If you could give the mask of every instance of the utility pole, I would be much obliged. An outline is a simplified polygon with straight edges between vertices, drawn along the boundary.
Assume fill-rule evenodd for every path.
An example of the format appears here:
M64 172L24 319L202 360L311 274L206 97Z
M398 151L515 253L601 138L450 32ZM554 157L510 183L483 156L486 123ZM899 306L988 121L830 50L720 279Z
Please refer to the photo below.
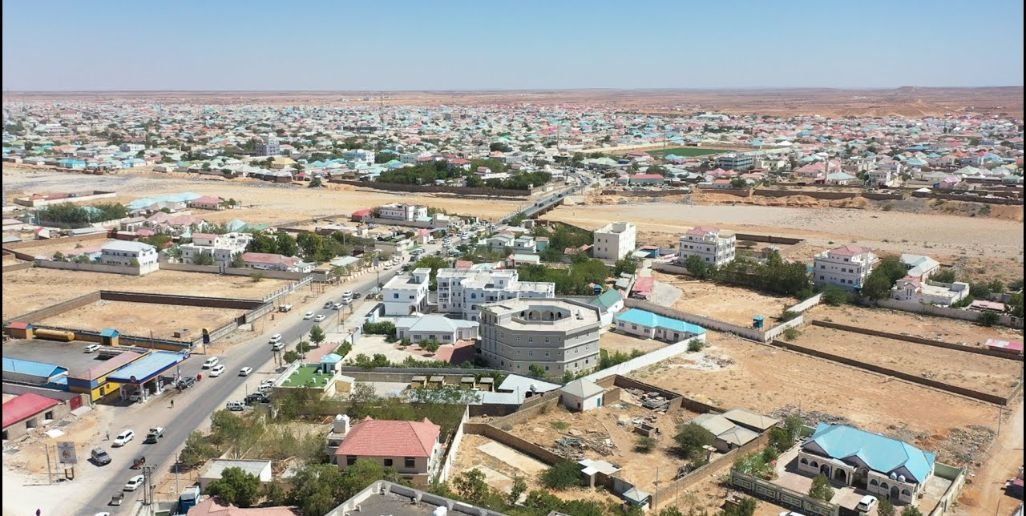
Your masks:
M48 476L48 484L52 485L53 482L52 477L52 470L49 452L49 445L44 442L44 449L46 457L47 462Z
M176 454L175 473L175 489L176 497L177 499L180 495L179 470L180 464L180 452Z

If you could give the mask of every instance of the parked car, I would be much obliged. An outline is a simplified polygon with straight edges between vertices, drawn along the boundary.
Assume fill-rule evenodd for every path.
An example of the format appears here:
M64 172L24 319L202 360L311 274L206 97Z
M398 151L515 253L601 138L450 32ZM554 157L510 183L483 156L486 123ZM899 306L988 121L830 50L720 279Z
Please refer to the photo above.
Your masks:
M252 405L258 403L270 403L270 398L266 394L259 392L255 393L251 393L245 397L244 402L247 405Z
M275 334L270 337L269 342L271 345L282 342L282 338L281 334Z
M317 322L321 322L325 320L326 318L326 316L322 314L319 314L314 317L314 321Z
M310 311L309 311L305 313L303 317L304 320L308 320L313 319L314 315L314 313Z
M114 447L121 447L125 445L129 442L134 439L134 432L131 430L125 430L117 435L112 445Z
M226 405L227 410L232 411L242 411L245 407L243 403L236 401L229 401Z
M262 389L268 388L266 389L273 388L275 380L273 379L266 379L260 382L259 388Z
M272 350L276 351L280 351L284 349L284 343L279 341L279 342L273 344L272 346Z
M205 369L210 369L214 367L219 364L220 360L218 357L210 357L203 363L202 368Z
M860 500L856 506L856 510L862 513L868 513L877 505L878 501L874 496L870 495L864 495Z
M159 426L150 428L148 433L144 441L144 444L153 444L157 443L160 438L164 436L164 428Z
M293 304L284 304L279 306L279 312L289 312L293 308Z
M239 376L248 376L252 373L253 369L252 367L247 366L242 368L241 368L239 372Z
M196 381L195 377L189 376L187 377L183 377L179 379L176 385L179 390L184 390L194 385Z
M323 305L323 309L331 309L333 305L333 302L329 301Z
M134 491L138 489L143 484L145 476L141 475L138 475L131 477L125 485L124 488L125 491Z
M353 295L353 299L360 299L362 295L360 292L354 292Z
M90 453L90 459L95 465L99 466L103 466L108 464L111 462L111 458L107 452L107 451L102 448L93 448Z
M209 375L211 377L217 377L221 375L224 371L225 370L225 366L223 364L219 364L211 368Z
M129 401L132 402L137 402L142 400L143 399L142 392L140 391L136 391L129 395Z
M100 345L98 344L90 344L84 347L84 352L86 353L90 353L95 352L100 349Z
M332 307L334 310L338 310L342 309L343 305L343 304L339 302L335 302Z

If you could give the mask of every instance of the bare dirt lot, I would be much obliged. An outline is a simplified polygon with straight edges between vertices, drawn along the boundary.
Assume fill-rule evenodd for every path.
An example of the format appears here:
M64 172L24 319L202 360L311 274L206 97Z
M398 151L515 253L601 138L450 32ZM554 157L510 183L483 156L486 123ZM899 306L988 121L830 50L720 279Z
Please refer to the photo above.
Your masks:
M691 280L684 277L654 272L655 281L672 284L684 292L672 307L678 310L720 320L749 328L755 315L762 315L771 318L778 317L786 307L796 304L799 300L787 297L774 297L743 288L721 285L705 281Z
M684 461L673 450L674 444L672 437L678 424L697 415L683 412L678 416L657 415L656 424L660 430L657 447L647 454L634 450L639 435L632 431L631 420L655 414L654 412L634 404L621 402L608 404L602 408L581 413L572 413L560 406L514 427L510 433L544 447L554 449L557 440L564 437L578 438L591 443L607 443L610 447L599 450L590 447L583 450L583 458L608 461L622 467L622 477L634 484L640 489L651 492L657 489L656 481L663 484L672 479ZM622 419L627 425L620 425Z
M3 317L7 319L88 293L103 289L142 292L250 299L258 299L286 285L286 280L263 279L254 283L250 277L162 270L143 276L131 276L116 274L37 268L32 268L3 274Z
M845 244L857 244L888 253L912 253L928 255L946 264L964 258L984 256L993 269L990 275L1008 280L1021 278L1023 265L1023 221L948 215L935 215L837 208L804 208L748 206L688 205L664 202L615 205L560 206L542 218L592 229L615 221L630 220L638 226L638 245L677 245L680 235L690 227L698 225L712 225L738 232L785 236L806 239L800 246L805 249L802 255L788 257L807 259L816 252Z
M809 318L881 331L903 334L978 347L982 347L987 339L1022 340L1023 335L1022 331L1000 326L985 327L971 322L945 318L928 316L899 311L876 308L870 309L847 305L836 307L822 304L814 307L807 312Z
M139 303L101 300L38 322L42 324L48 324L62 327L98 331L107 328L114 328L124 334L162 338L175 338L172 333L183 330L189 330L188 336L192 338L200 334L201 330L205 328L212 330L226 324L245 313L243 310L236 310L174 305Z
M873 364L922 377L1001 396L1008 396L1018 383L1022 368L1021 362L994 357L957 351L822 327L805 325L795 343L807 347Z
M644 339L611 331L608 331L600 335L600 348L609 352L610 354L618 352L628 354L635 350L647 353L666 347L668 344L652 339Z
M91 189L109 189L118 192L117 198L104 200L125 203L142 197L180 192L192 192L203 195L216 195L226 199L233 198L241 202L243 208L223 211L192 210L193 215L211 222L222 223L237 219L256 224L268 223L272 224L339 215L347 215L357 210L395 202L415 203L442 209L454 214L464 214L490 218L505 216L521 205L531 202L526 198L521 201L493 199L479 199L377 191L332 183L325 188L308 188L302 185L275 184L253 179L228 179L174 173L168 174L134 170L116 175L100 176L13 167L5 165L3 169L3 180L9 196L16 196L23 192L40 193L73 191Z
M725 408L743 407L766 415L782 409L798 410L807 415L814 412L842 418L866 430L899 436L928 450L937 451L942 462L957 464L955 452L948 449L953 431L959 432L972 425L995 426L997 412L993 406L834 363L749 342L711 331L707 336L708 347L703 354L722 357L718 367L696 368L690 355L679 356L630 375L643 381L675 391L691 398Z

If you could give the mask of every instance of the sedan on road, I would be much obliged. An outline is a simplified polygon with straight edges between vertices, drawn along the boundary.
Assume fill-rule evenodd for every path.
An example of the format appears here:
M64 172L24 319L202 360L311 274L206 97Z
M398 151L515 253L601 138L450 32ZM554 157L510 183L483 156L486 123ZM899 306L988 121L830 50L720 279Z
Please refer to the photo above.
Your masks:
M313 320L316 322L321 322L325 320L326 318L326 316L322 314L319 314L315 316Z
M308 320L313 319L314 315L314 313L309 311L305 313L303 317L304 320Z
M239 376L248 376L252 373L253 369L252 367L247 366L242 368L241 368L239 372Z
M124 446L129 442L134 439L134 432L131 430L125 430L116 436L116 437L112 445L114 447L120 447Z
M134 491L138 489L143 484L144 480L144 475L137 475L132 477L131 477L125 485L124 488L125 491Z
M224 372L225 368L223 364L218 364L210 370L209 376L212 377L218 377Z

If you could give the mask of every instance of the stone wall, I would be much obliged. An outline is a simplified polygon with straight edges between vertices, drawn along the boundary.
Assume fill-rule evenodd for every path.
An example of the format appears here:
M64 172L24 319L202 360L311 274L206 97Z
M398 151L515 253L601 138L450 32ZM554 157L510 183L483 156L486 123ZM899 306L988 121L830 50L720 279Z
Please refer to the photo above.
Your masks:
M881 299L876 302L881 307L941 317L951 318L976 322L978 320L980 312L944 307L921 303L888 299ZM1021 329L1023 328L1023 320L1008 314L1000 314L998 323L1005 326Z
M753 328L747 328L710 318L667 308L659 305L643 301L627 298L624 305L629 308L637 308L655 313L701 326L707 329L712 329L737 335L748 339L763 342L763 332Z
M226 268L222 271L217 265L200 265L179 263L161 262L160 268L166 270L189 272L232 275L245 276L259 276L270 279L300 280L306 277L307 273L283 271L262 270L246 268Z
M32 323L52 317L61 313L79 308L98 301L101 299L101 291L95 291L78 297L37 310L11 318L10 321L16 321Z
M954 350L962 352L991 356L1005 359L1023 361L1023 356L1000 351L991 350L986 348L977 348L954 343L898 334L818 320L814 320L811 325L856 333L893 339L918 344Z
M109 265L96 263L88 263L66 262L41 259L35 259L35 266L46 268L96 272L138 276L141 275L139 267L113 265Z
M694 470L686 475L667 484L652 495L652 509L658 510L675 502L678 495L694 485L731 467L736 459L741 456L762 449L769 440L769 432L765 432L756 439L738 448L731 450L705 465Z
M806 495L755 477L735 471L731 471L729 481L731 486L748 493L758 498L769 500L775 504L790 508L805 514L820 516L836 516L839 512L839 507L829 503L814 499Z

